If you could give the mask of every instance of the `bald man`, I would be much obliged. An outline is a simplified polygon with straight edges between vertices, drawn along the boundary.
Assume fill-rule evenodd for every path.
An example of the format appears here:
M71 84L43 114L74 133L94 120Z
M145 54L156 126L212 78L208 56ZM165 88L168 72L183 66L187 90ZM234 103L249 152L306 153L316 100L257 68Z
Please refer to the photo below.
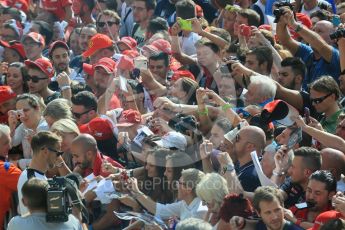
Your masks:
M337 191L341 191L344 192L345 190L345 183L341 178L341 174L345 174L345 156L341 151L334 149L330 148L326 148L321 150L321 154L322 160L321 169L324 170L329 170L337 181Z
M92 173L96 176L101 176L106 177L110 174L102 171L101 166L104 160L105 161L110 163L114 166L120 168L124 167L119 163L106 156L102 155L99 151L97 147L97 143L94 137L88 134L81 134L75 138L72 142L71 148L73 160L75 167L74 172L78 172L84 177L85 177Z
M250 154L251 152L256 151L257 155L261 156L264 149L265 148L266 138L264 131L261 128L253 126L246 126L241 129L232 142L234 146L233 150L237 160L235 164L235 169L239 180L244 190L248 192L253 192L259 186L261 186L259 179Z

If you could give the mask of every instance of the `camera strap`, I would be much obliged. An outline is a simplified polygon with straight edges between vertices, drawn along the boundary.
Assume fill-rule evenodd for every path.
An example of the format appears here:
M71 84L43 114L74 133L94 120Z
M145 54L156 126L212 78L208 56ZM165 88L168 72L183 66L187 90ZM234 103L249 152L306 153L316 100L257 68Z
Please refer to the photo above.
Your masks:
M44 176L44 173L38 170L30 168L25 169L27 170L27 178L28 180L34 177L36 177L35 174L35 172L43 176Z

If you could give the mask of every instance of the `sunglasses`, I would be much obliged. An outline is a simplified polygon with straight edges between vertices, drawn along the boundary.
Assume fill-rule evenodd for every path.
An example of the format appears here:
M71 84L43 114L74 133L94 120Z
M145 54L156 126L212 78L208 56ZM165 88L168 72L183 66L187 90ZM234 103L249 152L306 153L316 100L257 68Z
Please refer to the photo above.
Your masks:
M45 80L49 78L41 78L37 76L27 76L25 80L28 81L32 81L33 83L37 83L41 80Z
M49 147L47 147L48 150L57 154L57 156L59 156L63 155L64 152L53 149Z
M105 26L106 24L110 27L115 24L118 25L119 25L119 22L109 21L105 22L97 22L97 26L101 28Z
M313 105L313 102L315 104L319 104L323 102L326 98L333 94L334 93L330 93L322 97L311 99L310 100L310 101Z
M73 116L78 119L83 115L86 114L91 111L95 109L91 109L84 112L80 113L78 113L72 112Z

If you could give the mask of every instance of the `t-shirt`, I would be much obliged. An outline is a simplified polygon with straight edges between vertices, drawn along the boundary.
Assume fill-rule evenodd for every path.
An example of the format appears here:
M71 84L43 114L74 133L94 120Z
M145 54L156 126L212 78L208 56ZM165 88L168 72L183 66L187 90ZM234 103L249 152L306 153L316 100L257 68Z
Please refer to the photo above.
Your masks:
M23 186L26 181L31 178L31 176L42 180L47 180L47 178L44 173L37 170L31 169L25 169L21 174L18 181L17 187L19 203L19 214L23 215L22 216L28 213L29 211L24 205L22 201L22 192L21 190ZM30 177L30 178L28 178L28 173ZM27 226L25 225L20 225L23 226Z
M67 6L72 5L72 0L40 0L40 4L41 8L52 13L59 18L60 21L64 20L66 14L65 13L65 9L63 9Z
M315 60L314 56L314 52L312 48L310 46L300 43L298 50L295 56L300 58L305 62L307 69L307 74L303 81L303 86L302 84L303 89L307 89L307 85L320 77L324 75L329 75L333 77L337 82L340 74L340 61L339 52L336 48L332 47L332 56L331 61L329 64L325 59L321 58L317 60Z
M338 119L339 115L343 112L343 110L339 110L330 116L328 118L324 117L320 120L320 124L321 124L324 130L330 133L335 134L337 123L338 125Z
M79 221L71 214L70 214L67 222L53 223L47 223L46 220L46 213L32 213L32 214L22 217L24 216L17 216L11 219L11 220L8 225L8 230L23 230L21 229L30 230L62 230L60 229L69 230L82 230L82 227Z
M170 217L174 217L174 216L182 220L193 217L195 218L202 219L204 218L208 210L207 206L202 205L202 200L201 202L200 198L196 197L188 206L184 200L180 201L170 204L165 204L157 203L156 206L156 213L155 215L163 219L167 219Z
M304 229L294 224L289 221L285 221L284 228L283 226L282 230L301 230ZM267 227L266 226L262 221L261 219L257 224L255 228L255 230L267 230Z
M132 33L132 37L137 41L138 47L140 47L144 45L146 30L147 29L143 29L139 26L141 25L135 24L137 25L134 25Z
M197 33L191 32L186 36L183 36L179 38L181 46L181 51L185 54L189 56L196 55L196 51L195 44L197 41L201 39L201 38Z
M261 184L257 173L255 167L252 160L242 166L240 166L238 162L235 164L235 168L238 178L241 183L242 187L243 187L244 191L250 192L254 192L257 187L261 186Z

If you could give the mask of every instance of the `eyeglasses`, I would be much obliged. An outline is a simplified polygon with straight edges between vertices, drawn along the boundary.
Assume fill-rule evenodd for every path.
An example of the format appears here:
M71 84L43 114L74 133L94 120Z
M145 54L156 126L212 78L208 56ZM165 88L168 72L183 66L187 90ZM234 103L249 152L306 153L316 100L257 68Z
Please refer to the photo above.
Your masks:
M115 24L118 25L119 25L119 22L109 21L105 22L97 22L97 26L101 28L105 26L106 24L110 27Z
M48 150L57 154L57 156L59 156L63 155L64 152L53 149L49 147L47 147Z
M27 76L25 80L28 81L32 81L33 83L37 83L41 80L45 80L49 78L41 78L37 76L29 76L31 75Z
M334 93L330 93L322 97L312 99L311 97L310 101L313 105L313 102L315 104L319 104L323 102L326 98L333 94Z
M94 110L93 108L91 109L81 113L78 113L72 112L73 116L78 119L83 115L86 114L91 111Z

